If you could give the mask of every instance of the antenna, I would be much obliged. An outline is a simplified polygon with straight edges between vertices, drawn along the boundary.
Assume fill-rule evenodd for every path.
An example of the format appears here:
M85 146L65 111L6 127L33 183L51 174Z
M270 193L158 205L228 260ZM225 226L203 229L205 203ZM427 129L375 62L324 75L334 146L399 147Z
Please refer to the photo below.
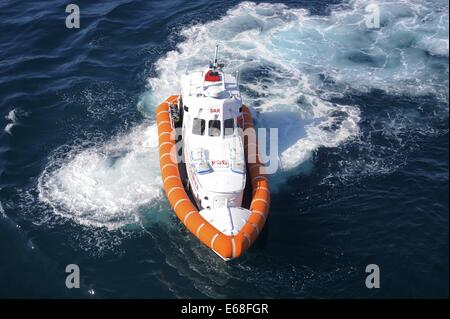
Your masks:
M214 68L217 68L217 61L218 49L219 45L217 45L215 46L214 61Z

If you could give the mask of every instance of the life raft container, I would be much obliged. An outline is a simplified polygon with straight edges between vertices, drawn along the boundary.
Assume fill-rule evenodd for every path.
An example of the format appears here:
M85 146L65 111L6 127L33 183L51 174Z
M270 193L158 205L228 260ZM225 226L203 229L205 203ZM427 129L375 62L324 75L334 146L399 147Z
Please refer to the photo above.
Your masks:
M168 98L156 108L156 117L158 132L160 167L164 190L171 206L180 220L194 236L225 260L233 259L241 256L254 242L262 230L267 219L270 202L269 184L259 157L256 143L249 144L248 139L244 139L244 147L246 155L246 164L250 176L252 191L252 196L249 209L251 214L246 223L237 235L226 235L218 230L201 216L196 206L191 200L183 184L180 174L177 158L174 125L170 115L170 105L177 104L179 97L175 95ZM241 127L245 130L255 131L251 114L248 108L244 104L242 108ZM254 158L253 163L248 163L248 158Z

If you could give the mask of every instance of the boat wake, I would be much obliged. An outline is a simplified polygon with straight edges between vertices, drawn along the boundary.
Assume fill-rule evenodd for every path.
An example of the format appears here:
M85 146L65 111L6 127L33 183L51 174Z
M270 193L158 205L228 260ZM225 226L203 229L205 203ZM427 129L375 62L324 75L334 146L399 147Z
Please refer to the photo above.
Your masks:
M161 57L154 65L156 73L148 79L149 91L139 103L138 108L148 115L168 96L179 92L178 75L203 66L209 59L215 44L220 44L222 57L228 61L227 70L241 72L241 85L244 101L258 111L257 126L279 128L279 172L273 176L276 185L281 184L312 160L315 152L322 147L336 147L352 142L371 152L370 141L362 138L361 125L365 110L357 100L353 100L348 96L366 94L377 90L391 96L433 96L448 107L448 14L445 2L405 1L373 1L379 6L381 14L381 28L372 30L365 25L366 2L356 0L332 7L327 16L312 15L306 9L293 9L281 4L259 4L244 2L229 10L224 16L210 22L191 25L182 29L179 34L182 38L176 49ZM127 132L100 143L81 142L58 149L39 179L39 199L51 206L55 213L76 220L79 224L106 227L112 229L140 221L140 209L160 210L156 203L163 197L158 166L156 131L153 118ZM383 135L396 137L399 125L391 125L396 111L392 108L378 124ZM386 156L386 149L367 160L354 161L365 167L370 164L374 170L382 171L385 167L376 166L380 159L374 156ZM372 124L363 123L369 130Z
M159 163L153 158L157 152L156 126L146 123L136 127L130 132L120 135L109 141L100 143L91 141L87 143L80 142L69 146L64 146L55 152L38 181L39 197L41 201L51 206L56 214L71 218L83 225L102 227L113 229L129 224L136 223L139 219L139 209L158 202L162 196L161 182L159 172Z

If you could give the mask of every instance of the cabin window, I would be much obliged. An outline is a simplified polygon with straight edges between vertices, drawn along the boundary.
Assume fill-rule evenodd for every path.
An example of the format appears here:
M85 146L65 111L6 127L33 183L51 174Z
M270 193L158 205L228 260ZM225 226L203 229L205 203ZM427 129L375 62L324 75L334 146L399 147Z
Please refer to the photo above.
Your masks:
M224 120L224 136L233 135L235 126L234 124L234 120L235 119L232 118Z
M220 120L210 120L209 123L208 127L209 129L209 136L220 136L221 134L221 124Z
M193 124L192 133L196 135L204 135L205 129L205 120L198 118L194 118L193 120Z

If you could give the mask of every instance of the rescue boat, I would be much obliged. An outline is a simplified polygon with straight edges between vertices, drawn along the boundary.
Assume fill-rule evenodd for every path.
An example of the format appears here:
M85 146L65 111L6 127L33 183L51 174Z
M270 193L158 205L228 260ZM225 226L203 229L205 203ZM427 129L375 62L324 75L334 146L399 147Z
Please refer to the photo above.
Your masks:
M223 64L217 64L218 47L216 46L213 62L204 70L182 75L180 95L170 96L156 108L156 118L158 130L160 168L164 190L171 206L179 219L191 233L223 259L228 260L240 257L255 241L263 228L268 216L270 201L269 185L258 150L252 116L248 107L243 105L238 83L239 76L225 73Z

